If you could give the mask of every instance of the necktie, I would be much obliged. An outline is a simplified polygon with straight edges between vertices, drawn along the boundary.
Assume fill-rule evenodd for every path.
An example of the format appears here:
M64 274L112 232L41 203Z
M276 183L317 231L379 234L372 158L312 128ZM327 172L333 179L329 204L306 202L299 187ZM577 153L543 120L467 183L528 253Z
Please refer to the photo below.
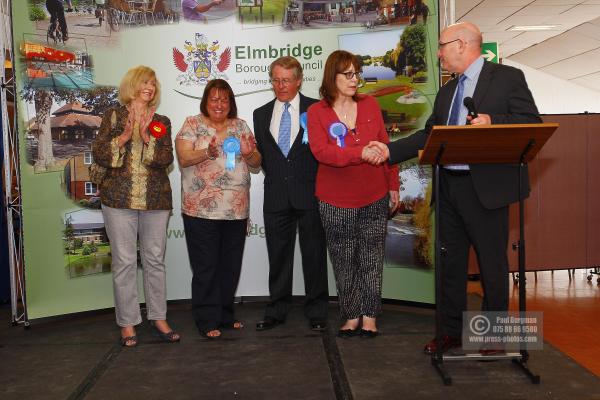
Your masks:
M464 82L467 78L464 74L460 76L458 84L456 90L454 101L450 112L450 116L448 120L448 125L459 125L459 117L461 112L461 108L463 104L463 100Z
M289 152L290 146L291 122L291 116L289 111L290 103L285 102L284 109L282 114L279 128L278 145L286 158L287 158Z

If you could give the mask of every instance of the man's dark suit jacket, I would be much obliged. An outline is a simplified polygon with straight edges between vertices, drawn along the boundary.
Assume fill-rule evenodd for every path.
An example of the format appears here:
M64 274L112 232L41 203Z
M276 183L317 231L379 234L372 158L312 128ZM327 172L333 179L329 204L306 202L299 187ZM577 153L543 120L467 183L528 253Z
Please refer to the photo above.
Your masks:
M301 126L296 138L291 147L286 159L270 131L271 120L275 102L275 99L255 110L253 114L254 132L257 143L257 147L262 156L262 168L265 174L264 183L264 199L263 208L264 212L277 212L292 207L296 209L317 209L317 202L315 196L315 180L318 164L311 152L308 144L302 144L302 138L304 131ZM307 111L309 106L319 100L300 95L300 114Z
M513 67L484 62L474 93L473 98L478 113L491 115L492 124L515 124L538 123L542 122L522 71ZM503 207L518 200L518 166L512 165L479 164L470 166L471 174L474 187L479 199L485 208L492 209ZM457 84L458 79L453 79L441 88L436 97L432 114L428 120L424 129L415 133L407 138L390 143L390 163L398 163L416 157L418 150L423 148L433 125L446 125L451 104ZM525 173L523 198L529 195L529 182Z

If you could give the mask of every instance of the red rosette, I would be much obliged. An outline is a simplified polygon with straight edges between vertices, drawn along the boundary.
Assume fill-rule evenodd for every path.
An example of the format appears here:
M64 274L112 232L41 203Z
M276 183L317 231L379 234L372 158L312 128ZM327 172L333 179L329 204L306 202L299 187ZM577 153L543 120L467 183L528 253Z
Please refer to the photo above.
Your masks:
M158 121L154 121L149 125L148 130L149 130L151 135L155 137L157 139L159 139L167 133L167 130L165 125Z

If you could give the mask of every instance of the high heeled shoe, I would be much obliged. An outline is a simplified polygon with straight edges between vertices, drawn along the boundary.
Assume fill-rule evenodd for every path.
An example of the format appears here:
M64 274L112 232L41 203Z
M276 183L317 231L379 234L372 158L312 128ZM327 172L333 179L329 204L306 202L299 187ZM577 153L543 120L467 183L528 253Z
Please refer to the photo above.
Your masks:
M120 342L121 346L126 347L133 348L131 347L136 347L138 343L138 339L136 335L132 335L132 336L121 337Z
M159 330L159 329L154 322L155 321L150 321L150 325L153 329L153 335L161 339L161 341L168 343L175 343L179 342L181 338L179 334L171 329L169 332L163 332Z

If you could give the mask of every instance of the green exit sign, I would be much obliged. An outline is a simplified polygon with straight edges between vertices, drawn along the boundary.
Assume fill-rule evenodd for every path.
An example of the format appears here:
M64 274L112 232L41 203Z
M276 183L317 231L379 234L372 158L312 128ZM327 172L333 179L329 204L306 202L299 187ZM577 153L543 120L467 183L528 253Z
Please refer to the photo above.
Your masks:
M499 59L498 44L497 42L489 42L485 43L482 43L482 48L481 53L482 55L488 62L499 63Z

